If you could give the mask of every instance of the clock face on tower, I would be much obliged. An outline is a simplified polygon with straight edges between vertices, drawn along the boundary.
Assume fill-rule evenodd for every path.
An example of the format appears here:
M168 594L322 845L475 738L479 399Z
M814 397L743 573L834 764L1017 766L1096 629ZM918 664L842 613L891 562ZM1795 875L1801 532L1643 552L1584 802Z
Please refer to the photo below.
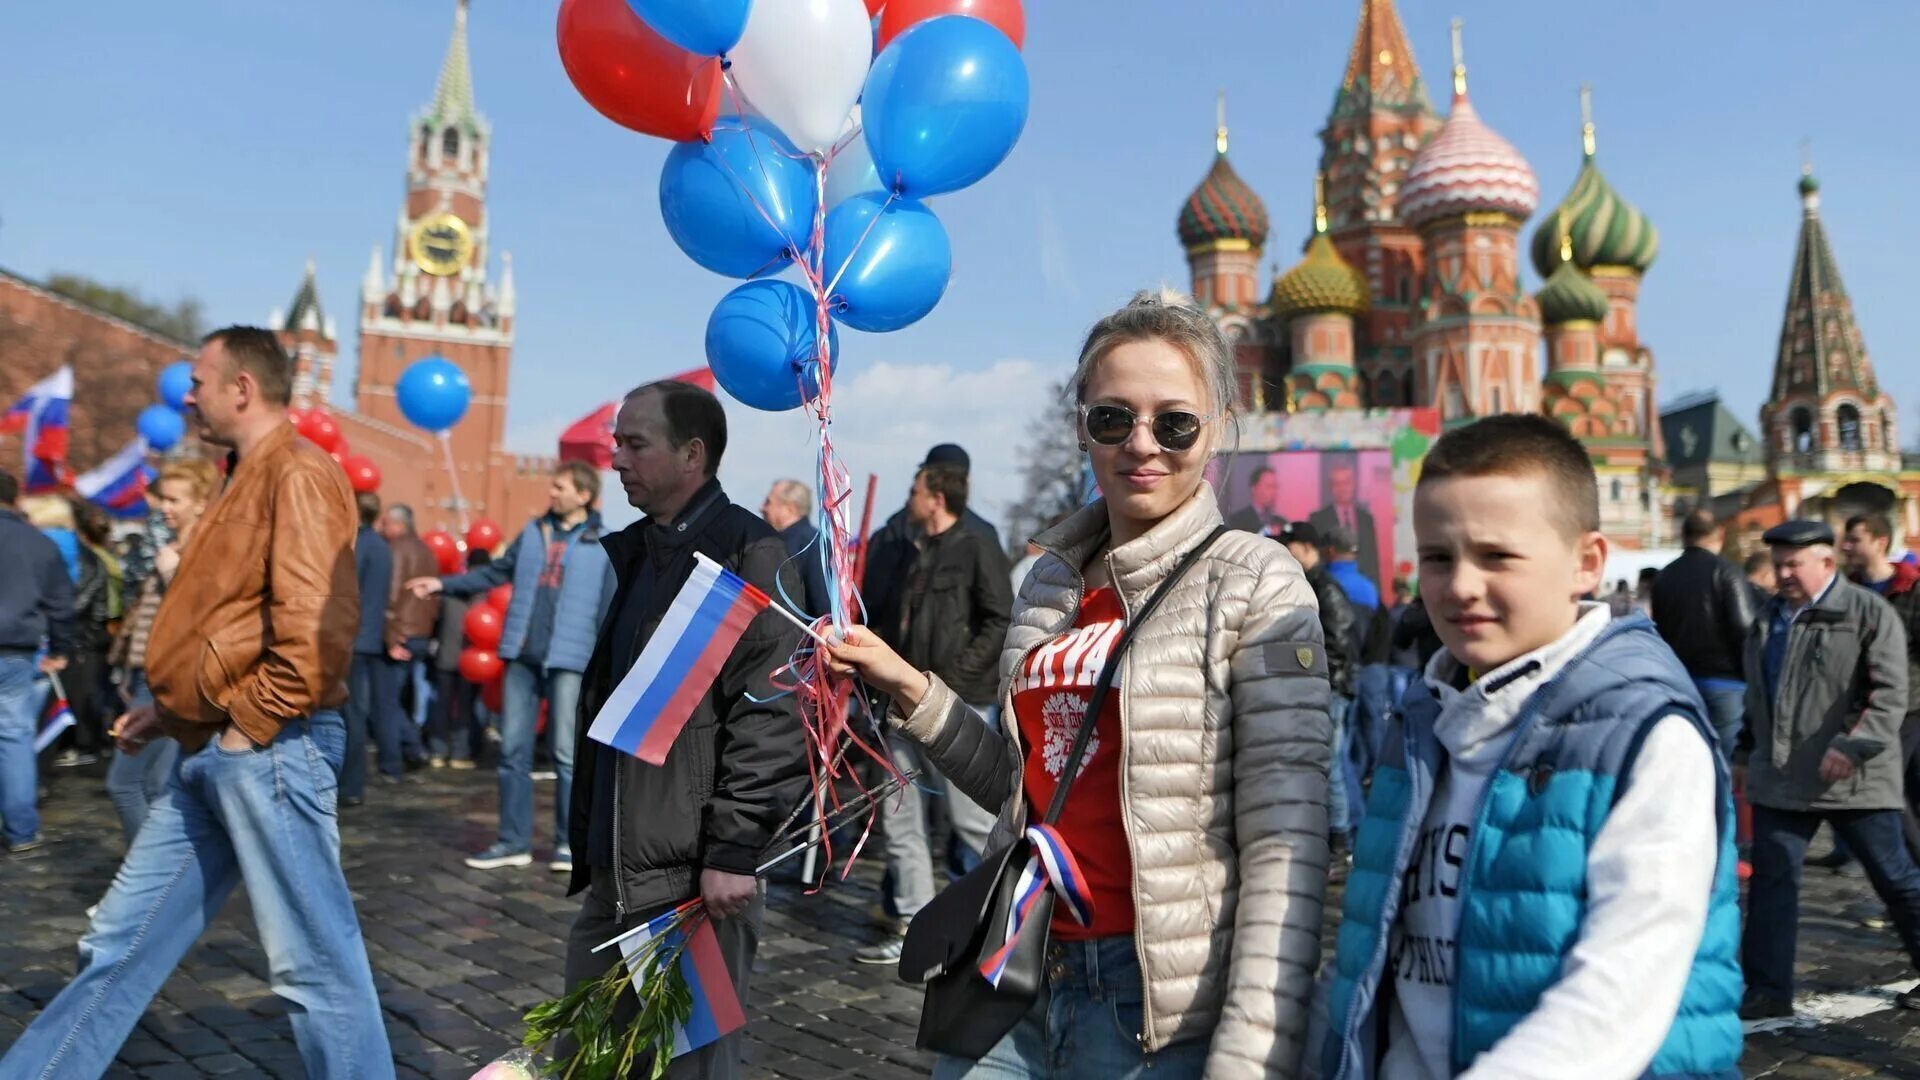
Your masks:
M412 259L421 271L433 276L450 276L458 273L467 263L473 253L473 240L469 227L460 217L449 211L441 211L421 219L414 227L409 238Z

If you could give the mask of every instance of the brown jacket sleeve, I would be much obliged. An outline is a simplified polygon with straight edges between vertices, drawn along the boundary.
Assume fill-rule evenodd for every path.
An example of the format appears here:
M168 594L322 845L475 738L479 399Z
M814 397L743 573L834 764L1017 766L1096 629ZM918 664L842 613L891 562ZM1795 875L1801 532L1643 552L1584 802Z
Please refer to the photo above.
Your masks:
M405 583L416 578L438 576L438 564L431 550L416 536L409 536L393 545L393 571L384 632L384 644L391 649L408 641L432 636L441 601L437 595L420 598L404 587Z
M358 587L353 558L357 513L344 475L323 458L301 456L274 488L267 562L267 634L260 660L237 678L227 707L231 721L259 745L269 743L285 723L311 715L345 679L358 622Z

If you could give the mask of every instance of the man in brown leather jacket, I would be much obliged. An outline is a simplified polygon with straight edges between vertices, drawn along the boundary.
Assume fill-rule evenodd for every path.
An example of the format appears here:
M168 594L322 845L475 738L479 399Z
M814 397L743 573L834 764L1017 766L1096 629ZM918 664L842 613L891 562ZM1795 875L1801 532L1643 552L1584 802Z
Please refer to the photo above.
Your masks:
M382 669L378 677L374 728L383 759L391 755L411 768L429 759L421 736L421 716L409 716L404 706L404 690L410 679L415 687L417 712L423 711L426 690L423 671L440 606L439 596L420 597L403 587L406 581L438 573L437 559L416 532L412 509L403 503L388 506L377 527L391 550L392 570L383 639L386 654L379 662Z
M271 332L235 326L209 335L193 365L189 399L202 440L230 449L228 483L193 531L151 629L146 665L155 702L122 716L113 730L123 752L134 753L160 730L180 741L182 756L79 945L79 973L0 1059L0 1075L101 1076L152 998L237 884L245 881L275 990L284 999L307 1074L317 1077L391 1078L395 1071L361 934L340 863L335 797L346 737L339 706L359 610L353 565L354 503L343 470L286 422L293 365Z

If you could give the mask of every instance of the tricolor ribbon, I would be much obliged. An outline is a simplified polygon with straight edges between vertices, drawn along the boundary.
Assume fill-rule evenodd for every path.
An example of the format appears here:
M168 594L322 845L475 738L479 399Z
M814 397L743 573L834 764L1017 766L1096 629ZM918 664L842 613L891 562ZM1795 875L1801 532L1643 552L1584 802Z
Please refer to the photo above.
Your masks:
M997 987L1021 934L1040 899L1051 888L1074 920L1083 926L1091 926L1094 912L1086 881L1069 849L1055 827L1035 824L1024 833L1032 852L1017 882L1015 894L1008 913L1005 937L1002 946L982 963L980 970L989 984Z

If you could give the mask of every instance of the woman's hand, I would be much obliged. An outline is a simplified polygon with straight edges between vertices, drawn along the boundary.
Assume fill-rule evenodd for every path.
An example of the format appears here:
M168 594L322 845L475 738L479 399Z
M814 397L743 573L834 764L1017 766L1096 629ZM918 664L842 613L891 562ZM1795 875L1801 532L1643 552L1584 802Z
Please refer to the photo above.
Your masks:
M856 674L871 686L892 698L902 713L911 712L926 694L930 685L926 675L907 662L870 630L861 626L852 626L831 649L829 667L838 674Z

